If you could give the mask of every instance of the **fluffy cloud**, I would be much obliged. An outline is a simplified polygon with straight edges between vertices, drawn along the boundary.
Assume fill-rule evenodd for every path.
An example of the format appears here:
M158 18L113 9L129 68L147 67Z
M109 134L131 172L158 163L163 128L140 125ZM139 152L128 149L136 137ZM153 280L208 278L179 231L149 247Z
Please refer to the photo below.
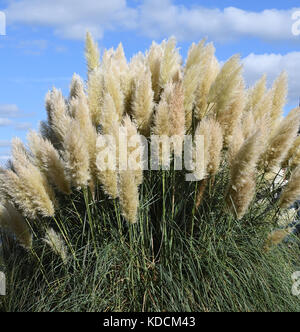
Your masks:
M0 148L6 148L10 147L10 143L11 145L10 141L6 140L0 140Z
M112 29L120 27L127 28L133 28L136 20L136 10L126 6L126 0L111 0L107 1L91 0L59 0L23 0L19 1L12 1L5 11L8 23L12 22L32 24L43 26L49 26L54 28L56 34L68 38L83 38L87 29L97 37L100 38L103 34L104 30L108 29Z
M179 40L199 39L204 36L220 41L226 41L244 37L256 37L266 40L278 41L295 39L291 31L293 23L291 16L295 9L287 10L279 10L273 9L256 12L247 11L232 7L228 7L223 10L213 9L197 6L175 5L172 0L143 0L137 8L130 7L125 0L111 0L107 1L91 0L66 0L22 0L18 1L11 1L5 12L9 23L23 23L53 27L56 34L68 38L83 38L86 30L90 30L96 37L101 38L105 30L120 29L134 29L140 33L151 38L167 37L174 34Z
M225 8L224 10L216 9L210 9L197 6L190 8L184 6L174 5L171 0L145 0L143 4L140 8L140 24L144 33L153 38L162 35L174 35L181 40L199 39L205 36L218 41L228 41L243 37L258 37L267 40L282 40L295 39L291 31L293 22L291 18L293 10L277 10L275 9L258 12L251 12L232 7Z
M20 113L20 111L17 105L13 104L0 104L0 117L17 117Z
M0 118L0 127L7 126L11 125L12 121L7 118Z
M245 77L248 84L252 84L265 73L267 75L269 84L284 70L287 72L289 80L289 94L288 98L289 103L297 105L299 101L300 93L300 83L299 79L300 65L300 52L292 52L284 55L278 54L263 54L259 55L255 54L251 54L243 59Z
M28 118L32 117L35 113L25 113L19 109L17 105L13 104L0 104L0 127L14 126L16 130L26 130L30 128L30 124L27 122L21 122L17 121L17 119L24 118ZM1 143L0 146L1 148Z

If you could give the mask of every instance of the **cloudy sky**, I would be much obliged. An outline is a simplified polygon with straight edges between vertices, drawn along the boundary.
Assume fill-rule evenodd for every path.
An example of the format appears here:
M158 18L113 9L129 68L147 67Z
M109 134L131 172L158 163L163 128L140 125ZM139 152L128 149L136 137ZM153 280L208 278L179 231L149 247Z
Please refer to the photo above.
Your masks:
M234 54L239 53L243 59L245 76L247 84L253 84L262 74L267 73L269 85L284 68L289 74L289 99L286 111L297 104L300 96L300 36L293 36L292 27L295 22L292 16L300 7L299 1L283 0L234 0L230 1L216 0L45 0L0 0L0 11L4 12L6 17L6 35L0 37L0 163L7 159L10 150L9 145L12 137L18 136L24 139L29 128L37 129L39 121L45 119L44 100L46 92L54 85L62 89L66 95L73 72L85 77L84 45L83 41L86 30L90 30L97 39L101 49L115 47L122 41L128 59L139 51L145 51L154 39L158 42L173 35L176 37L183 57L185 57L190 43L197 42L204 37L216 44L218 60L224 61Z

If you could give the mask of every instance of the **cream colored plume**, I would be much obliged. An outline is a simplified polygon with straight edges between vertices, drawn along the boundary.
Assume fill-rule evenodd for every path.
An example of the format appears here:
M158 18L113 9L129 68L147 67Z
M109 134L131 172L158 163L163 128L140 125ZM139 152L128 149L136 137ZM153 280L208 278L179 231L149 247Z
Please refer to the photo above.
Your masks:
M223 146L223 138L222 129L219 123L215 119L211 118L206 118L201 121L196 130L195 135L202 135L204 138L204 164L203 162L204 167L205 175L214 175L218 172L221 161L221 153Z
M50 183L54 184L57 188L57 189L66 194L70 194L71 191L69 179L65 171L65 165L58 152L51 143L51 142L45 139L39 134L33 131L28 134L28 140L30 149L34 157L35 163L45 175Z
M27 152L23 144L19 139L16 138L12 140L12 156L13 168L20 180L23 185L25 186L27 193L31 198L30 198L34 207L34 211L26 211L28 215L35 215L39 213L44 216L54 216L54 207L55 197L53 191L48 182L46 178L36 166L32 162L29 157Z
M32 162L29 158L24 146L20 140L14 139L12 142L12 166L14 171L9 169L0 171L0 185L2 194L8 199L15 203L16 206L21 209L24 215L34 219L38 214L46 217L54 215L54 207L55 197L52 188L50 187L46 178Z
M32 236L30 232L29 228L25 220L19 212L15 208L11 203L6 202L2 205L0 202L0 226L10 231L15 235L17 239L24 248L29 249L32 247Z
M153 132L155 135L162 136L164 135L169 136L171 135L170 111L170 108L169 108L174 88L174 84L170 82L165 86L165 87L161 96L161 99L159 103L156 108L156 111L154 117L154 123Z
M88 69L88 73L90 73L99 68L100 66L100 54L97 43L94 41L90 33L88 32L87 31L86 38L86 47L85 52Z
M251 136L253 135L257 128L254 118L253 112L249 111L250 112L244 112L244 114L242 116L241 122L241 126L244 138L247 139Z
M97 141L97 151L96 164L98 172L98 178L102 187L104 192L111 198L114 199L118 197L118 180L117 157L117 147L115 139L113 136L103 135L99 135Z
M242 218L246 212L254 196L256 187L256 178L255 169L259 158L262 152L262 142L260 129L255 134L245 141L232 163L230 171L230 181L228 191L226 195L226 201L228 206L238 219Z
M198 65L199 65L202 59L203 50L204 48L205 41L203 38L198 44L192 43L188 51L188 54L185 66L185 73L190 70L193 66Z
M207 176L208 174L208 166L210 162L210 158L211 134L211 125L212 119L205 118L205 119L200 122L197 127L195 133L195 137L199 137L202 136L204 141L203 160L200 160L201 164L202 165L196 165L196 170L197 178L200 179ZM196 150L195 149L195 153L197 154L200 152ZM203 168L203 174L201 174L202 172L202 166ZM201 147L196 147L196 149Z
M62 237L59 233L55 232L53 228L47 228L45 234L45 236L43 240L46 244L48 244L52 251L61 258L65 265L68 261L69 257L68 255L68 251L65 243Z
M138 185L136 184L134 172L130 170L125 171L121 171L119 177L119 196L122 213L124 217L129 223L133 224L137 222L138 211L139 203L139 198Z
M51 128L59 141L61 142L65 139L65 134L68 130L72 119L67 112L66 103L61 91L53 87L53 90L48 92L46 96L46 108L48 116L48 121Z
M215 81L212 85L209 93L208 100L208 104L213 104L213 112L217 115L228 110L228 109L236 99L243 79L241 75L242 69L239 56L235 55L228 60L223 66Z
M160 83L160 78L161 64L164 52L164 48L160 45L159 45L154 42L153 42L150 48L150 49L146 54L146 59L150 69L151 73L152 86L154 93L154 97L155 101L158 101L159 99L160 94L161 90Z
M101 114L101 109L103 101L104 86L103 79L103 73L101 69L95 69L94 71L89 74L87 85L88 103L91 116L92 122L94 126L98 126L100 124Z
M195 102L196 106L195 113L195 117L200 121L208 112L208 97L210 89L218 74L220 70L218 62L214 54L215 50L214 46L211 43L202 48L201 49L199 61L200 69L200 74L198 78L198 85L197 89L195 93Z
M278 126L269 140L267 149L264 154L263 159L264 165L267 170L271 170L279 166L286 157L290 148L291 148L296 137L299 129L300 121L300 108L296 108L289 113L289 115L284 118Z
M245 141L250 135L247 137L244 136L243 129L241 124L238 124L233 131L232 135L228 142L228 157L229 165L233 165L232 164L237 154Z
M300 198L300 166L297 166L292 173L288 183L285 187L281 195L279 202L279 206L282 208L287 208L291 206L294 202Z
M254 117L255 121L261 121L261 119L265 117L267 120L267 118L271 119L271 115L273 99L274 93L272 89L271 89L267 91L261 100L252 110Z
M236 128L240 124L245 106L245 94L244 83L241 79L240 84L237 88L236 93L236 97L232 103L226 111L217 113L217 120L220 124L223 130L224 136L224 140L225 146L228 146L230 141L232 141L234 132L235 132Z
M66 132L66 136L63 144L64 150L63 156L66 164L66 168L71 179L71 184L77 188L85 187L88 183L91 178L90 169L90 161L88 147L84 138L82 134L80 124L76 120L72 120L71 124L68 131Z
M276 80L274 83L272 88L273 92L273 96L271 114L271 122L272 128L274 131L278 125L280 121L283 116L283 108L286 102L287 94L287 76L286 72L283 72Z
M126 135L127 143L127 166L129 170L131 170L134 175L135 179L137 185L140 185L143 181L143 146L142 137L138 133L136 124L132 121L128 115L126 115L123 120L123 124L124 134ZM121 152L118 154L121 155Z
M140 73L135 73L138 75L135 81L135 91L133 97L132 108L133 114L136 120L138 127L140 133L145 136L149 136L153 112L154 110L154 93L152 89L151 73L149 69L145 67Z
M179 71L180 71L181 61L181 57L178 51L178 49L176 49L176 40L173 36L165 43L164 47L164 51L161 63L160 70L159 82L160 88L164 88L167 83L171 81L177 76Z
M70 86L69 100L72 100L72 98L80 97L83 93L84 95L84 84L81 78L78 74L74 73L72 79Z
M112 97L109 93L106 93L104 97L103 107L102 112L101 121L101 125L102 133L108 135L113 135L116 139L118 136L119 125L121 121L121 120L120 116L116 109L114 101Z
M264 97L267 90L266 89L266 75L263 75L255 84L253 87L248 90L248 100L246 108L247 111L253 110L260 104Z
M119 75L115 70L115 69L112 65L105 69L103 73L104 91L105 94L109 93L111 96L114 102L116 111L117 112L120 119L121 119L124 113L125 109L125 103L124 94L121 88L121 84L120 80Z
M184 94L184 107L186 114L186 121L188 129L191 127L192 121L192 116L194 105L195 105L196 91L199 85L199 79L201 78L201 74L203 74L203 55L204 41L201 41L197 46L193 43L189 50L188 55L187 61L184 70L183 84Z
M81 130L81 134L83 137L88 150L89 155L90 167L91 174L95 180L97 176L96 159L96 148L97 132L92 122L92 118L90 112L85 95L81 95L81 96L77 98L72 100L72 106L74 109L74 117L79 125Z
M294 168L300 164L300 136L298 136L294 141L292 146L289 150L283 162L282 163L282 167L286 167L291 166L289 167Z

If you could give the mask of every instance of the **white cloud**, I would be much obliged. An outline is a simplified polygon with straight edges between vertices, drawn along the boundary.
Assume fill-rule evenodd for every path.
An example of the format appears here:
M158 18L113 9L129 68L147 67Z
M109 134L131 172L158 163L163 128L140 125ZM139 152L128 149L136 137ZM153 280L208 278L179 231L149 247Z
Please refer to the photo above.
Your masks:
M140 20L140 24L144 33L153 38L162 36L174 35L181 40L199 39L205 36L218 41L226 41L236 39L242 37L258 37L267 40L284 40L295 39L291 31L293 22L291 18L293 10L280 10L272 9L259 12L251 12L232 7L228 7L223 10L217 9L212 9L196 6L189 8L185 6L174 5L171 0L145 0L141 7Z
M129 28L133 28L136 18L136 10L126 6L126 0L111 0L107 1L91 0L59 0L23 0L19 1L12 1L5 11L8 23L12 22L32 24L42 26L48 26L53 27L56 34L68 38L83 38L87 29L98 38L102 37L104 30L118 28L118 27Z
M13 104L0 104L0 116L9 117L14 117L18 116L18 115L20 111L17 105Z
M41 26L51 26L59 36L70 38L83 38L86 30L90 30L96 37L101 38L106 30L121 29L134 29L143 35L153 38L166 37L174 35L180 40L200 39L206 36L213 40L222 41L234 40L243 37L256 37L266 40L274 41L283 40L296 40L291 31L293 23L291 16L296 9L285 10L269 9L258 12L247 11L232 7L228 7L222 10L207 8L200 6L177 5L171 0L143 0L137 8L130 7L125 0L111 0L107 1L91 0L66 0L23 0L17 1L13 0L5 11L9 23L22 23Z
M0 104L0 117L5 118L26 118L31 117L36 114L33 113L25 113L21 110L19 108L16 104Z
M5 148L10 147L11 143L9 140L0 140L0 148Z
M289 90L288 101L289 103L297 105L299 101L300 93L300 82L299 78L300 66L300 52L292 52L284 55L278 54L260 54L262 55L252 54L248 55L247 57L243 59L244 69L244 73L247 83L251 85L264 74L267 74L269 85L284 69L288 75Z
M12 121L10 119L6 118L0 118L0 127L7 126L11 125Z
M31 129L32 128L32 124L27 122L24 122L20 123L16 123L15 125L15 129L21 131L27 131Z

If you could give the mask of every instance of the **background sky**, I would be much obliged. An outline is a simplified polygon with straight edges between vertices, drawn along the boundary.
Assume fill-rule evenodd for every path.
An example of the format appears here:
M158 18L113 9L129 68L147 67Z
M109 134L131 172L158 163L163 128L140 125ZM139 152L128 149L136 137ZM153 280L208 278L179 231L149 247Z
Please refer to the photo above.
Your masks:
M289 97L285 112L299 104L300 93L300 36L293 36L292 31L292 13L300 9L300 1L258 0L228 1L216 0L43 0L0 0L0 11L4 11L6 16L6 36L0 36L0 163L5 161L10 153L10 141L15 135L24 139L29 128L37 129L40 121L45 119L44 98L48 90L55 86L61 89L66 96L71 78L74 72L86 79L86 72L84 54L84 36L88 29L98 41L100 49L116 47L122 42L128 60L139 51L145 51L151 44L152 40L159 42L173 35L177 40L184 59L190 44L198 41L205 37L215 43L218 60L224 61L234 54L239 53L244 64L244 74L248 85L253 84L262 74L267 73L269 85L282 70L286 70L289 76Z

